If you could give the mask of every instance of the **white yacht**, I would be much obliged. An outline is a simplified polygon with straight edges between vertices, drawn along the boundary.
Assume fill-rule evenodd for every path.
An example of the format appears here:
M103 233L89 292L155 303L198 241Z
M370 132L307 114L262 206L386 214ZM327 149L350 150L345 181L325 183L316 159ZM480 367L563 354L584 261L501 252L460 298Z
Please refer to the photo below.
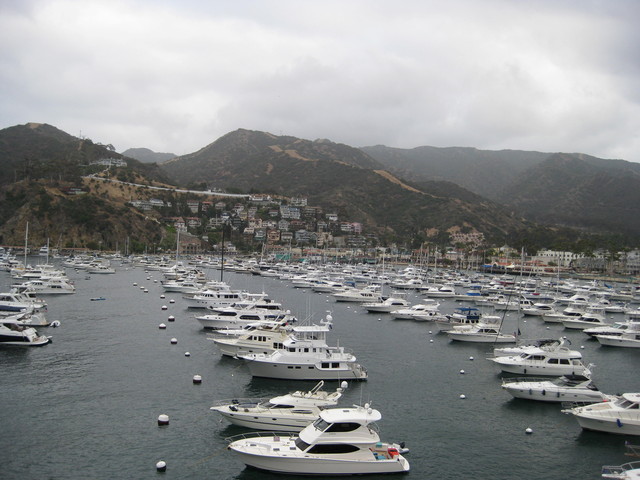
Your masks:
M621 480L640 480L640 461L636 461L634 462L630 462L620 465L606 465L602 467L602 478Z
M236 357L240 354L248 354L259 353L267 355L278 349L284 348L284 343L294 331L294 327L285 318L278 321L265 321L251 324L240 330L236 330L239 334L234 334L234 330L221 331L225 334L221 336L216 336L211 339L218 347L223 355Z
M572 350L562 343L554 348L535 348L524 351L519 355L498 356L487 359L497 364L503 372L525 375L554 376L560 376L569 374L590 376L591 372L588 366L585 366L582 361L582 354L578 351Z
M375 474L408 472L410 468L409 463L400 452L397 444L381 443L377 428L373 428L373 423L381 419L380 412L366 405L363 407L324 409L317 420L303 429L298 435L258 434L242 435L229 438L230 443L228 447L247 465L259 469L279 473L304 475L308 474L325 476L338 475Z
M577 303L568 306L560 312L543 313L542 318L545 323L563 323L564 320L581 317L585 312L586 306L585 304Z
M327 314L327 320L319 325L297 327L295 334L291 336L284 342L284 349L278 349L269 354L238 354L238 358L244 359L253 377L260 377L298 380L347 380L352 379L363 380L367 379L367 371L356 361L356 357L339 346L333 347L328 346L326 342L326 335L331 328L331 316Z
M372 285L364 288L348 288L342 291L331 294L337 302L368 302L366 303L381 302L384 300L381 294L379 286Z
M371 313L389 313L396 310L409 306L409 302L404 298L397 296L389 297L381 302L363 303L361 306Z
M623 322L616 322L610 325L595 327L584 329L583 332L590 336L595 338L595 335L601 335L614 336L621 335L628 331L640 331L640 322L625 321Z
M563 410L563 413L572 414L576 419L581 427L586 430L593 430L624 435L640 435L640 393L623 393L625 394L610 397L607 401L585 406L578 406Z
M458 341L478 343L515 343L517 339L515 334L504 334L500 332L500 327L499 323L485 323L484 318L483 321L472 325L455 326L445 332L449 338L454 341Z
M416 316L421 315L429 314L429 312L438 312L439 304L434 300L426 300L419 304L414 305L408 308L401 308L390 312L392 317L395 319L403 319L414 320Z
M163 281L162 283L162 287L165 292L188 293L194 293L199 291L202 289L203 285L194 279L184 278L186 279L178 279Z
M552 380L548 379L532 379L531 377L519 378L504 378L502 382L502 388L515 398L548 402L572 402L595 403L604 401L609 397L597 389L589 377L582 375L565 375Z
M420 293L430 298L455 298L457 295L456 290L454 285L447 284L437 287L434 286L426 289L421 289Z
M322 390L325 381L321 381L309 391L296 391L288 394L267 399L243 399L221 400L209 409L219 413L231 423L239 426L261 430L299 431L316 420L322 409L336 406L344 391L347 387L347 382L343 382L333 393Z
M259 294L254 294L237 290L228 289L209 289L197 292L193 294L187 294L182 297L187 301L187 307L193 309L199 309L226 307L233 305L235 303L250 300L257 300L266 298L267 294L263 293Z
M34 291L38 295L61 294L74 294L76 290L75 286L66 277L58 276L53 277L42 277L44 278L30 280L21 284L18 284L11 286L19 292L30 290Z
M617 347L636 348L640 348L640 329L633 330L628 330L620 335L595 335L595 337L601 345Z
M562 320L563 325L567 329L574 329L583 330L588 328L611 325L606 320L604 309L601 307L596 307L592 306L587 308L585 312L580 316L575 316L575 317Z
M50 338L46 336L41 336L34 328L21 325L20 322L14 319L4 318L6 319L0 319L0 345L34 346L40 346L49 343Z
M212 314L199 315L195 317L204 329L238 329L259 322L286 322L293 323L297 320L287 312L273 311L257 308L248 308L240 309L233 307L217 308Z
M38 299L34 296L30 296L26 293L20 293L12 291L13 292L8 292L0 293L0 313L15 313L24 311L41 310L46 310L47 306L45 302Z
M522 308L521 312L526 316L543 316L541 315L556 313L555 307L552 303L540 302L535 302L530 306Z

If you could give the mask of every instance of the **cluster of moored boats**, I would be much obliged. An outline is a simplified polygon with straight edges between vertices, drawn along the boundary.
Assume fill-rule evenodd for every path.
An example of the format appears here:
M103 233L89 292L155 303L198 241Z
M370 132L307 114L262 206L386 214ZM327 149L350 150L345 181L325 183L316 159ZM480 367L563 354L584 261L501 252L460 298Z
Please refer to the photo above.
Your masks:
M0 292L0 345L27 346L40 346L45 345L51 341L51 336L40 334L36 329L42 327L55 327L60 326L60 321L56 320L52 321L48 320L47 303L41 298L51 295L64 295L75 294L76 288L63 269L58 268L48 262L48 247L43 247L42 251L46 250L46 262L31 266L25 261L21 263L13 256L7 253L3 254L0 260L0 268L10 273L13 281L9 292ZM70 258L63 262L63 266L67 268L74 268L78 271L83 270L89 274L108 273L115 273L115 268L111 267L109 260L86 256Z
M581 352L570 347L570 343L566 337L550 340L520 341L518 333L501 333L501 325L504 318L499 312L516 311L524 316L537 316L547 323L562 323L566 329L581 330L604 345L635 347L640 343L640 311L631 305L640 302L636 289L617 294L608 287L597 289L595 284L569 289L564 287L564 295L551 295L551 286L544 293L513 287L510 291L498 294L484 293L482 288L475 288L465 294L459 294L452 283L446 286L425 288L423 284L414 279L403 284L404 289L413 288L426 296L424 300L412 307L401 293L396 292L386 299L381 296L381 285L359 288L324 278L318 291L328 293L337 301L359 302L370 313L388 313L393 319L432 322L453 341L480 342L490 344L514 344L510 346L495 346L491 360L509 377L503 378L502 388L515 398L560 403L563 412L574 416L581 428L625 435L640 435L640 393L629 393L611 395L601 392L592 381L592 365L584 363ZM454 298L459 301L471 301L477 306L461 307L449 315L439 311L438 298ZM607 322L605 313L620 313L626 316L624 321L613 323ZM295 288L313 288L313 282L305 286L300 279L291 281ZM481 314L480 308L492 307L492 315ZM271 268L268 276L277 276Z
M389 315L392 319L429 322L453 341L495 344L490 360L511 377L504 377L501 387L515 398L562 403L564 412L573 415L584 429L640 436L640 393L609 395L598 390L591 379L591 365L584 363L580 352L571 348L567 338L521 342L519 333L502 332L503 312L513 311L551 323L563 323L566 329L579 329L606 345L636 347L640 340L640 311L632 306L640 301L640 294L636 288L614 290L594 284L585 286L556 282L527 281L487 276L466 277L454 272L433 273L410 267L391 276L370 269L339 266L328 268L253 263L246 265L224 265L227 269L286 280L293 286L329 295L337 302L359 303L367 312ZM244 362L252 376L288 380L311 380L319 382L311 391L295 391L269 399L234 399L218 401L211 409L236 425L262 431L229 438L229 448L247 465L274 472L325 475L404 472L410 470L404 445L381 442L374 424L381 419L381 413L369 405L340 408L338 403L348 385L345 380L366 380L369 374L350 350L327 343L334 323L330 310L320 322L299 321L293 313L264 294L233 290L227 283L207 279L200 266L170 262L159 264L140 259L138 264L148 270L160 270L164 278L160 285L164 292L181 293L189 309L199 310L195 317L222 354ZM30 345L46 344L51 338L39 335L34 326L46 326L46 305L38 299L40 295L74 293L76 287L60 272L45 264L38 272L18 266L11 273L23 281L0 296L0 340L4 328L31 340L15 340ZM109 262L89 258L66 259L63 266L91 273L115 273ZM440 312L440 300L451 299L472 304L449 312ZM625 314L625 322L607 323L605 313ZM406 292L413 290L422 297L416 305L409 304ZM326 381L337 381L340 386L332 393L322 390ZM394 291L390 296L383 296L384 288Z

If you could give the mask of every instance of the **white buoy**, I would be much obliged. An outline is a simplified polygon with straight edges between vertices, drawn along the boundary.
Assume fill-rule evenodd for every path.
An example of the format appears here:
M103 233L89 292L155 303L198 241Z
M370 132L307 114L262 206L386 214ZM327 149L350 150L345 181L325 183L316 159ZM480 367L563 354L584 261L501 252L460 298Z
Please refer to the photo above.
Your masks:
M191 353L190 355L190 352L186 351L188 352L185 352L185 357L190 357Z
M165 295L163 294L161 294L160 297L161 299L165 299Z
M526 427L525 433L528 434L532 434L533 432L533 431L529 426L527 429Z
M585 348L584 345L581 345L580 348L583 349Z
M466 395L462 394L458 397L461 399L466 399Z
M140 286L140 289L143 290L144 290L145 287L144 286Z
M165 305L162 305L161 309L163 310L167 310L169 308Z
M137 282L135 282L134 281L133 286L138 286Z
M465 372L462 368L459 373L461 374L465 374Z
M471 355L469 358L470 361L473 361L474 359L473 355L472 357Z
M169 419L168 415L164 414L160 414L162 415L159 415L158 420L157 419L158 426L164 426L169 425Z
M162 323L160 324L159 325L159 329L166 329L166 324Z
M432 334L432 333L431 329L428 333L431 334Z
M150 280L151 280L151 277L149 276L145 279Z
M157 472L165 472L166 470L166 462L161 460L156 463L156 468Z
M156 283L159 281L156 279L154 279L153 282Z
M174 299L170 299L169 302L170 303L172 304L176 302L175 301Z
M172 315L171 314L168 318L168 321L171 322L175 321L175 317Z
M433 343L433 339L430 339L429 342L432 343Z
M176 338L172 338L170 341L171 344L177 344L177 340Z
M148 289L145 288L144 291L144 293L149 293Z
M193 380L193 384L201 384L202 382L202 377L199 375L194 375Z

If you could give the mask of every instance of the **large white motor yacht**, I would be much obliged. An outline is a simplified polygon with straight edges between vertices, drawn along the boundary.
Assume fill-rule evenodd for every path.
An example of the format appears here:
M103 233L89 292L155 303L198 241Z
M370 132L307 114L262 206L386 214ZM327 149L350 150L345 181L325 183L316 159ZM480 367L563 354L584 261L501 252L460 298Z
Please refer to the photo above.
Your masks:
M76 289L74 285L69 281L68 277L57 276L53 277L49 277L31 280L21 284L18 284L11 286L19 292L30 290L34 291L38 295L61 294L74 294Z
M501 387L515 398L548 402L573 402L594 403L604 401L609 397L597 389L590 378L582 375L567 375L554 379L541 379L537 380L529 377L523 378L504 378Z
M553 376L572 375L581 375L590 376L591 372L588 366L585 366L582 360L582 354L578 351L572 350L562 343L554 348L540 348L528 349L519 355L500 356L488 358L499 366L503 372L525 375Z
M327 322L321 322L322 329L316 325L296 327L295 334L291 336L284 342L283 349L276 350L269 354L237 354L238 358L245 360L252 376L259 377L298 380L347 380L352 379L363 380L367 379L367 371L356 361L356 357L339 346L333 347L328 346L326 342L326 334L331 328L331 316L327 314Z
M573 414L581 427L586 430L593 430L617 434L628 435L640 435L640 393L625 393L621 395L610 397L607 401L585 406L578 406L563 410L563 413Z
M595 337L601 345L617 347L636 348L640 348L640 328L635 330L628 330L620 335L595 335Z
M418 304L411 306L407 308L401 308L390 311L392 317L395 319L401 319L414 320L416 316L423 315L427 315L434 312L438 313L439 304L434 300L427 300Z
M595 338L595 335L599 335L616 336L621 335L628 331L636 331L640 332L640 322L630 321L624 321L622 322L616 322L610 325L603 326L584 329L583 332L590 336Z
M244 427L265 430L299 431L317 419L322 409L336 406L344 391L347 387L347 382L343 381L340 386L333 393L322 390L325 381L321 381L309 391L296 391L288 394L267 399L243 399L221 400L209 409L219 413L233 424Z
M380 286L373 285L362 288L348 288L342 291L331 294L337 302L366 302L370 303L377 302L381 302L384 300L380 292Z
M0 319L0 345L34 346L40 346L49 343L50 338L46 336L41 336L34 328L21 325L20 322L14 319L4 318L6 319Z
M264 321L281 321L293 323L297 320L288 313L255 308L241 309L237 309L234 307L222 307L210 314L200 315L195 317L204 329L239 329L254 323Z
M514 343L518 340L515 334L507 334L501 333L500 328L501 317L496 316L483 316L480 322L473 324L455 326L445 332L450 339L454 341L458 341L478 343Z
M397 296L393 296L385 299L384 301L380 302L363 303L361 306L371 313L388 313L408 306L409 302L405 298Z
M228 448L236 454L244 464L256 468L279 473L309 475L344 475L398 473L410 471L409 463L399 451L398 445L380 442L377 430L371 425L382 418L380 412L366 405L362 407L328 409L321 412L317 420L303 429L298 435L256 434L231 437Z

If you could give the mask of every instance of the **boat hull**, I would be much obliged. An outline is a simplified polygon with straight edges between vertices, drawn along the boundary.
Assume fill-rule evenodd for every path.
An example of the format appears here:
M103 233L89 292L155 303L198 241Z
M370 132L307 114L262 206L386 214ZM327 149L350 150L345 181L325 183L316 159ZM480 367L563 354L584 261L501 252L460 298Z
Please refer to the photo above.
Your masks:
M246 359L246 362L252 376L257 377L294 380L364 380L368 377L366 371L358 364L351 366L336 368L324 368L316 364L278 363L256 361Z
M298 432L317 419L319 415L311 414L305 415L301 414L295 418L288 416L284 416L278 413L270 412L258 412L248 409L248 412L243 412L240 405L237 412L232 412L227 408L216 408L216 410L231 423L235 425L247 428L261 430L271 430L291 432Z
M510 385L506 385L502 388L515 398L545 402L555 403L566 402L586 402L593 403L602 402L604 397L601 393L591 391L587 389L582 389L575 391L562 391L558 389L546 388L527 388L526 386Z
M323 457L315 457L311 455L300 457L269 456L253 454L236 450L232 444L229 448L237 455L242 462L251 467L276 473L325 476L336 475L383 474L409 472L409 462L399 454L393 459L377 460L373 457L369 460L356 459L352 460L339 459L337 455L327 455Z
M636 418L630 421L624 418L624 413L620 412L619 414L606 419L590 417L591 416L575 415L579 424L583 429L623 435L640 435L640 419Z
M481 335L472 334L461 332L457 332L450 330L446 331L448 336L451 340L458 341L476 343L516 343L516 338L512 336L507 336L499 335L501 336Z
M601 345L617 347L636 348L640 348L640 340L628 338L624 338L623 336L603 335L597 335L596 337Z
M0 335L0 346L4 345L15 346L25 346L29 347L34 346L42 346L47 344L50 342L50 338L43 336L37 337L33 339L29 339L24 336L22 340L18 337L13 336L8 336Z
M490 359L500 366L501 370L506 373L525 375L550 376L577 375L584 375L589 373L588 369L582 365L570 365L566 367L555 365L555 366L547 364L537 365L514 363L507 363L496 361L498 359Z

